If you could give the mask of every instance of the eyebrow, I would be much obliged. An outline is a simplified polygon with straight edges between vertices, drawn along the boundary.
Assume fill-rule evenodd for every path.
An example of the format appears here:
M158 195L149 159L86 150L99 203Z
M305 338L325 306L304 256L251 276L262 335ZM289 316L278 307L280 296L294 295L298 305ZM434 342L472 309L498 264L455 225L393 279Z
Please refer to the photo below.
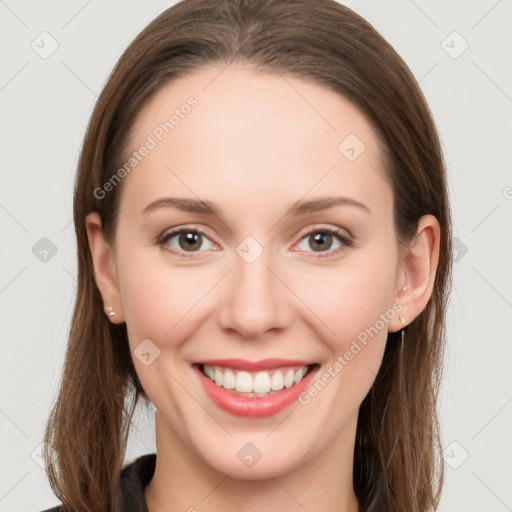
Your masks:
M159 209L171 207L185 211L222 217L221 210L210 201L206 200L199 200L187 198L166 197L155 201L146 206L141 213L146 214ZM351 206L356 207L371 214L370 209L364 204L352 198L343 196L341 197L324 197L305 201L300 199L290 205L285 215L292 214L298 215L330 208L337 206Z
M353 206L365 211L371 215L370 209L364 204L350 197L340 196L342 197L325 197L306 201L300 200L292 204L286 213L289 214L293 213L298 214L302 214L330 208L337 206Z

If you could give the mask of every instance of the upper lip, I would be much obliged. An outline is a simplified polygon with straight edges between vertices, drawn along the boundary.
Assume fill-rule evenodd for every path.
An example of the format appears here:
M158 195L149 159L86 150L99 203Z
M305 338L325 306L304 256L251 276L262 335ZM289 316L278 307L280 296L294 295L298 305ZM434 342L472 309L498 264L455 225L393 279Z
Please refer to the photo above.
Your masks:
M309 366L316 363L310 361L283 359L274 358L272 359L266 359L258 361L251 361L240 359L224 359L204 360L198 362L195 364L204 365L225 367L234 369L255 372L290 366Z

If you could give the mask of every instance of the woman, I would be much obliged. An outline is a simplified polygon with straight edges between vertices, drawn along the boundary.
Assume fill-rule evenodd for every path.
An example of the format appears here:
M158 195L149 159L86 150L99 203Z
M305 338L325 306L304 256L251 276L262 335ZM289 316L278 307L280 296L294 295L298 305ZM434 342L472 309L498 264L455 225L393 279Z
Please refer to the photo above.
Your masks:
M184 0L162 13L138 36L121 57L98 100L84 140L76 182L74 208L79 264L77 297L60 392L45 431L49 480L64 510L127 511L309 510L421 512L436 509L443 481L437 406L451 263L451 231L445 172L437 133L423 95L405 63L365 20L332 0ZM139 399L156 407L156 454L148 454L123 468L127 434L134 409Z

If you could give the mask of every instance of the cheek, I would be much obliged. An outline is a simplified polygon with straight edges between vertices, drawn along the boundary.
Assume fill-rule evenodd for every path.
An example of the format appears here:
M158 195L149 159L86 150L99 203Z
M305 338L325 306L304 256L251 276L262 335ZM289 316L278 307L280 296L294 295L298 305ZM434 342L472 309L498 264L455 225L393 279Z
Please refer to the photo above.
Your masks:
M324 367L313 384L304 394L301 403L308 404L312 401L319 414L329 414L337 425L344 422L348 413L356 414L361 403L371 387L380 368L386 345L389 321L395 317L396 312L393 308L397 259L397 252L384 244L379 248L360 252L353 260L348 258L340 267L318 274L314 288L303 279L300 294L308 299L307 304L324 326L321 331L326 333L323 340L330 353L330 360ZM332 404L336 404L336 408L332 410ZM321 398L315 398L321 392Z
M299 295L305 298L305 302L313 312L325 325L332 341L332 348L338 352L346 349L346 345L366 329L376 325L379 331L383 331L384 338L387 331L387 323L382 326L382 315L395 315L392 306L396 274L396 261L391 254L388 258L377 258L373 255L367 258L354 258L354 264L348 262L336 269L325 269L324 273L319 273L314 280L301 280L302 284L297 290ZM313 281L315 286L310 286Z
M162 258L152 258L146 251L131 250L129 258L120 258L118 274L129 342L137 374L148 396L157 409L164 411L170 407L176 416L184 420L185 416L184 405L189 401L178 383L190 378L187 372L188 366L178 363L178 359L183 355L181 347L187 340L192 338L199 324L197 316L201 309L202 303L215 282L215 277L198 268L171 267L162 262ZM145 361L142 355L148 352L150 356Z
M357 268L345 268L326 274L315 281L315 289L308 292L308 305L325 327L321 331L327 334L322 339L329 349L331 355L330 359L321 370L312 384L301 396L299 401L307 410L310 405L319 417L328 416L333 421L325 429L324 435L336 436L340 425L344 424L350 414L356 417L361 403L371 387L380 368L386 345L389 321L393 319L397 313L392 307L395 281L395 261L391 255L388 259L370 258L357 260ZM304 287L300 293L306 293Z
M132 346L147 338L154 340L157 345L172 345L174 340L182 339L185 334L183 330L187 325L188 315L193 314L193 310L214 284L213 275L211 280L201 268L185 268L173 267L162 264L162 260L153 261L142 253L138 255L136 249L130 258L120 258L118 273L124 312Z

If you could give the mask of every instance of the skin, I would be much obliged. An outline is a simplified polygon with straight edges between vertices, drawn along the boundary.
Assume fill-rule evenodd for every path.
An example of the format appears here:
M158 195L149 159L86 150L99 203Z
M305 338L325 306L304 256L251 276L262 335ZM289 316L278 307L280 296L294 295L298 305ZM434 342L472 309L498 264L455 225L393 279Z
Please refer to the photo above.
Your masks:
M105 305L115 307L114 323L127 322L131 351L147 338L160 350L160 355L147 367L134 357L135 369L156 411L157 464L154 477L144 491L150 512L187 510L214 511L358 511L358 504L351 482L358 410L380 367L388 333L403 328L396 314L317 396L305 405L296 402L274 416L252 419L227 414L210 401L191 366L194 361L233 357L253 361L272 357L317 361L320 375L349 347L356 336L399 301L407 324L421 312L431 296L439 250L439 224L433 216L425 216L419 222L416 236L407 246L398 243L393 222L393 192L383 173L382 146L368 121L348 100L319 85L296 77L264 74L242 65L203 68L166 85L144 106L131 133L131 148L138 149L153 130L192 95L199 103L123 180L118 229L112 247L105 242L98 213L85 218L96 277ZM207 233L199 250L188 254L176 235L167 245L193 257L176 256L155 240L164 232L186 225L188 229L201 228ZM166 207L142 214L145 207L156 200L171 196L212 201L221 211L221 217ZM365 204L370 211L344 204L304 214L286 213L291 203L328 196L346 196ZM354 238L353 246L346 246L334 236L327 252L314 243L315 232L337 227ZM352 163L337 148L348 134L355 134L365 145L365 151ZM264 251L253 263L247 263L235 250L248 235L254 238ZM249 441L262 453L261 459L250 468L241 463L236 453Z

